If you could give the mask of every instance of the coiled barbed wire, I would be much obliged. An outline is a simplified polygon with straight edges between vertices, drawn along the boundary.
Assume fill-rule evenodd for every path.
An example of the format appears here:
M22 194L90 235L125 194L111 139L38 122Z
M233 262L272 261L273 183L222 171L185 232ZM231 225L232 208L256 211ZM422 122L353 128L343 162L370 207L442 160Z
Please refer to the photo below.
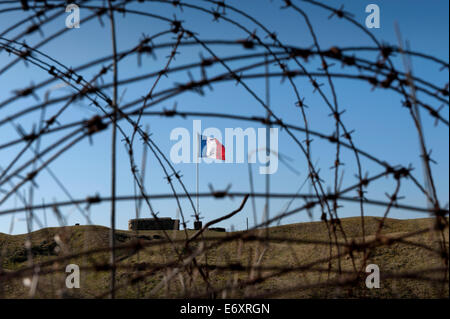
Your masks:
M280 10L289 10L305 23L313 42L309 48L287 45L261 21L225 1L204 0L194 1L162 0L134 1L79 1L79 5L90 14L82 19L81 24L97 19L102 26L104 17L111 23L111 53L73 68L46 52L46 45L71 30L64 27L48 36L43 35L52 29L48 25L66 11L60 1L40 1L0 2L0 14L26 11L30 16L0 31L0 53L9 55L8 62L0 67L0 76L6 76L22 61L33 71L48 74L48 79L16 90L11 97L0 96L0 111L33 96L38 102L0 118L0 127L12 124L21 138L1 139L0 150L15 150L13 156L0 164L0 216L24 212L27 216L27 226L33 220L42 225L34 212L51 208L64 224L63 208L74 206L91 225L89 209L95 204L111 203L110 247L73 253L42 262L34 262L31 250L27 247L29 266L6 273L0 264L1 286L14 278L57 272L51 266L77 256L89 256L101 252L111 253L111 261L91 266L95 271L109 271L111 275L110 287L96 297L114 296L121 288L136 284L161 271L165 277L149 292L150 296L177 279L180 273L187 272L192 278L197 270L206 288L204 292L188 291L184 295L196 297L218 296L224 292L254 286L269 279L289 273L323 272L329 274L326 282L302 283L297 286L265 293L249 290L247 295L252 297L271 296L297 289L344 286L357 283L375 249L396 243L421 247L440 256L444 278L436 279L422 276L425 271L386 274L386 278L414 278L448 285L448 209L440 203L431 167L431 157L417 110L426 111L436 124L449 126L448 117L448 83L443 87L429 79L423 79L396 65L392 58L394 54L428 60L447 73L450 64L436 57L398 46L383 44L347 12L312 0L294 1L282 0ZM156 117L170 118L209 117L251 122L282 129L303 154L308 170L307 182L311 189L311 193L258 193L251 189L247 192L213 191L198 196L212 198L244 198L235 211L209 222L193 236L187 232L188 215L191 211L196 222L203 218L194 205L193 194L183 182L183 177L148 131L142 128L142 120ZM356 144L353 131L345 122L335 81L342 78L366 83L374 89L391 91L402 98L415 126L421 147L420 154L424 164L425 182L416 177L411 166L392 164ZM249 242L262 244L284 241L293 244L316 244L328 247L328 256L299 267L265 267L256 262L248 266L224 265L222 271L252 273L247 280L215 286L207 270L218 265L200 264L200 257L230 242ZM52 164L79 143L109 129L113 132L111 152L111 196L90 195L82 200L72 196L69 183L65 184L52 172ZM159 199L174 199L185 230L183 240L175 240L164 230L164 241L147 243L137 240L125 245L116 246L115 208L118 201L135 202L137 218L144 202L152 216L158 221L158 213L153 209L152 202ZM223 113L180 111L176 109L151 110L188 92L205 96L205 90L224 82L234 82L254 99L260 107L260 113L251 116ZM305 204L255 224L248 232L238 232L222 238L213 238L202 236L208 227L233 216L243 209L249 198L303 198ZM350 23L373 41L373 46L335 46L324 49L303 3L322 9L333 17ZM321 220L326 227L328 240L301 240L263 236L254 236L253 232L301 212L308 212L315 208L319 210ZM215 22L233 26L247 35L245 39L235 39L231 32L228 39L203 39L199 30L189 29L184 21L171 14L159 15L140 8L141 3L162 5L188 19L187 11L207 15ZM248 84L251 79L280 78L293 92L300 122L288 122L282 119L277 108L273 107ZM128 267L117 260L116 251L128 251L132 257L150 246L162 246L167 244L174 248L176 260L160 264L139 264L139 273L125 284L117 285L116 271ZM134 47L118 52L115 15L119 15L138 16L167 23L167 29L142 38ZM425 213L434 219L434 228L417 230L394 238L386 238L380 231L393 208ZM312 130L307 110L309 104L295 80L301 77L308 80L314 93L318 95L334 120L334 133ZM149 194L145 187L145 169L139 169L135 158L137 138L155 159L170 188L168 194ZM143 55L157 55L165 49L170 49L170 54L163 58L156 71L127 78L119 78L117 70L124 59L136 55L140 67ZM134 195L118 195L115 187L117 155L116 142L119 137L128 157L130 173L134 182ZM360 208L362 243L356 243L346 233L339 217L340 202L356 202ZM68 199L34 205L33 192L42 171L48 172ZM333 181L325 181L312 156L314 137L334 145ZM365 211L367 205L376 205L386 208L373 240L366 238ZM61 122L62 115L77 102L88 103L99 112L89 119ZM357 182L343 188L341 182L342 150L350 150L354 157ZM371 199L366 195L369 184L387 177L392 177L394 189L387 200ZM399 203L402 183L411 183L423 196L429 207ZM126 103L119 101L119 91L145 81L150 81L146 95ZM209 57L179 65L174 63L176 55L191 47L201 48ZM437 234L439 249L406 239L424 233ZM38 126L26 133L19 124L25 116L40 111ZM51 98L50 91L41 91L60 81L75 92ZM370 176L366 173L361 158L379 165L381 172ZM222 56L219 46L240 49L238 54ZM6 202L15 196L22 202L22 207L6 208ZM171 87L161 89L160 80L164 77L177 79ZM28 46L25 39L40 32L42 41ZM62 134L58 138L42 149L42 140L56 133ZM352 271L343 270L342 263L346 255L350 258ZM220 65L222 73L209 76L207 70ZM177 75L187 71L190 81L179 82ZM274 66L274 71L261 73L254 71L269 65ZM374 61L367 58L366 52L379 53ZM201 78L195 81L192 70L201 70ZM26 186L30 186L29 199L21 193ZM60 108L49 115L50 107L60 104ZM315 58L319 60L320 70L310 61ZM346 70L338 71L333 66L340 63ZM358 265L356 254L361 252L362 263ZM188 199L189 206L183 206L182 199ZM94 69L94 76L85 75ZM25 158L29 150L33 156ZM238 68L231 63L240 62ZM16 31L25 26L25 31Z

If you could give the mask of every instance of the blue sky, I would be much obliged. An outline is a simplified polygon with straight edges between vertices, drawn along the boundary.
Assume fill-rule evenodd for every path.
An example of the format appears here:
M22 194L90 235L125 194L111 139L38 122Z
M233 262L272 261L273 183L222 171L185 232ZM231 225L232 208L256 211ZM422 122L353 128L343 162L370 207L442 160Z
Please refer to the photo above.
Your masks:
M352 80L335 79L340 108L347 110L342 119L349 130L355 129L354 141L358 147L392 164L414 165L414 176L423 181L417 134L408 111L400 106L401 97L395 93L378 89L372 91L368 84ZM345 4L345 10L352 13L357 21L364 24L366 4L379 4L381 15L381 28L368 30L382 42L397 44L394 22L398 23L404 40L408 40L413 50L433 55L445 61L449 60L448 28L448 1L327 1L328 5L335 7ZM84 198L98 193L103 196L110 195L110 175L111 129L94 136L92 146L86 138L52 163L51 169L69 189L73 198ZM82 24L80 29L67 30L63 35L41 47L42 51L68 66L76 67L111 52L111 41L108 20L103 17L104 27L95 19ZM171 108L176 101L178 111L216 112L250 116L264 116L265 111L248 92L233 82L214 84L214 91L205 88L206 97L189 92L153 107L153 111ZM312 46L312 38L301 15L290 10L279 10L282 1L229 0L229 4L234 5L263 22L271 30L276 31L282 43L303 47ZM350 24L335 18L328 20L329 12L306 3L295 1L308 13L322 48L334 46L374 46L367 36ZM212 22L212 16L185 8L183 12L167 4L151 3L143 5L146 11L172 19L174 15L185 22L185 27L196 32L201 39L242 39L248 36L236 27L225 22ZM201 119L203 128L216 127L223 131L228 127L256 128L255 123L214 118L177 118L145 117L141 124L149 126L153 139L167 156L174 142L169 139L171 130L181 126L191 131L193 119ZM448 128L442 124L434 127L434 120L422 111L423 122L428 146L438 164L433 166L440 202L445 205L449 195ZM271 190L278 193L295 193L308 174L305 157L284 130L279 133L279 151L293 160L289 163L300 173L297 177L281 162L277 173L271 176ZM210 182L216 190L232 185L231 191L244 192L249 190L248 164L200 164L200 191L207 191ZM134 47L144 34L151 35L169 28L168 22L128 14L124 16L116 15L118 51ZM295 82L308 105L307 114L311 129L329 134L334 131L334 120L328 116L330 111L306 79L296 77ZM33 66L27 67L21 62L0 76L0 102L12 96L12 91L48 79L48 74ZM296 98L288 84L275 77L271 82L271 106L276 114L289 124L303 126L303 121L295 105ZM142 56L142 67L138 69L136 55L125 59L119 65L119 80L160 70L168 60L169 48L156 51L157 59ZM312 145L313 161L317 163L326 186L333 187L333 172L328 168L334 164L335 146L316 138ZM68 199L47 173L38 175L34 204ZM145 187L149 194L170 193L170 189L156 160L149 152ZM448 81L448 71L440 71L437 64L418 58L412 58L414 74L443 87ZM133 195L133 183L126 151L123 144L118 142L118 195ZM216 218L238 207L240 198L219 200L201 199L200 210L206 221ZM62 115L60 123L68 123L92 117L97 111L85 101L72 106ZM123 95L122 103L127 103L147 93L153 82L153 78L119 88L119 95ZM181 47L172 67L199 61L199 54L209 55L198 46ZM385 193L391 193L396 185L392 179L382 179L370 185L367 197L386 200ZM26 232L24 214L0 216L0 232L9 233L12 217L14 221L13 234ZM403 183L400 195L405 196L404 204L426 207L425 197L410 183ZM354 155L344 150L341 157L345 164L344 187L357 182ZM116 227L126 230L127 220L134 217L134 202L120 202L117 206L118 213ZM242 212L219 226L243 230L247 216L253 225L250 201ZM106 203L91 207L92 223L109 226L110 205ZM177 206L173 199L152 201L153 208L162 216L177 217ZM0 119L36 104L34 98L26 98L0 109ZM174 167L182 172L184 182L191 192L195 192L195 164L178 164ZM187 73L183 70L159 81L156 91L172 87L174 83L188 81ZM0 14L0 32L29 14L19 11ZM253 53L238 47L218 45L212 47L219 57ZM19 137L10 123L0 125L0 145ZM39 119L40 113L33 112L16 120L28 133ZM5 168L21 147L0 148L0 165ZM62 29L67 14L63 14L43 29L46 37ZM68 216L68 225L87 222L74 208L63 208L63 213ZM354 205L342 203L340 217L359 216L359 208ZM382 171L382 167L363 158L363 171L373 175ZM425 215L395 209L389 216L396 218L417 218ZM255 92L264 98L264 79L246 81ZM271 200L271 216L283 210L289 200ZM265 177L256 173L258 165L254 165L255 190L263 193ZM258 28L250 22L228 11L227 17L237 19L250 30ZM42 148L64 136L60 133L46 136L42 141ZM309 221L305 213L286 218L283 223ZM366 215L380 216L385 209L366 205ZM2 50L0 54L0 69L14 59ZM6 209L23 205L12 196L0 209ZM43 40L38 33L25 38L30 46ZM101 66L82 71L85 79L96 74ZM47 225L59 225L51 211L47 210ZM155 44L173 41L173 33L154 40ZM188 201L182 200L185 217L192 222ZM435 108L441 104L421 94L420 98ZM309 71L317 71L318 63L316 58L306 65ZM73 92L67 88L52 91L52 97ZM257 200L258 220L262 219L263 200ZM218 74L225 71L221 66L208 69L208 74ZM24 30L25 26L3 36L11 39ZM142 146L136 143L136 161L140 163ZM233 62L229 65L235 67L258 61L254 59L247 62ZM47 109L47 114L53 114L61 104L57 104ZM210 9L211 5L199 0L191 2ZM373 60L378 53L357 53ZM81 19L91 13L81 5ZM403 71L401 59L398 55L393 61ZM193 78L200 78L200 69L192 69ZM347 72L337 65L329 71ZM291 208L302 205L302 200L295 200ZM36 93L42 98L49 86ZM44 212L36 211L37 216L44 221ZM145 206L141 216L151 216ZM448 105L441 113L448 119ZM23 160L29 160L32 154L28 151ZM104 77L105 82L111 82L111 74ZM301 141L305 134L295 133ZM263 67L250 72L264 72ZM107 88L106 93L112 96L112 90ZM315 211L314 220L321 215ZM128 8L139 8L135 3ZM301 192L310 191L306 186ZM130 127L123 123L129 133ZM278 71L274 65L271 71Z

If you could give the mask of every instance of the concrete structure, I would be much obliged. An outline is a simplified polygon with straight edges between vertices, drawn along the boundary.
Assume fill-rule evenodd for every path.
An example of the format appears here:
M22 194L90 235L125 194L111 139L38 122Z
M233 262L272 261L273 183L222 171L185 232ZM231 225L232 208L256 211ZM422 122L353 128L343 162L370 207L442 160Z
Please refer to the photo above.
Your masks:
M208 230L213 231L222 232L226 232L226 229L221 227L210 227L212 228L208 228Z
M128 230L179 230L180 225L180 221L178 219L164 218L142 218L138 219L133 219L129 220L128 225Z

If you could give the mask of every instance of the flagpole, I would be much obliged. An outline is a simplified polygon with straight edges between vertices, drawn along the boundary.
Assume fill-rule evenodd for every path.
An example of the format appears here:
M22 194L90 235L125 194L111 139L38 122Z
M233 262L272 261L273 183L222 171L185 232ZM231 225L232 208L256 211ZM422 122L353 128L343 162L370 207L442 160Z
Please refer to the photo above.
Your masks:
M200 136L197 132L197 151L196 170L196 194L197 192L196 201L196 214L199 215L199 169L200 151Z
M268 57L269 56L265 55L265 76L266 82L265 86L266 92L266 103L267 107L270 108L269 103L270 105L270 93L269 70ZM270 174L266 173L266 179L265 183L266 189L265 203L266 211L265 210L266 216L266 220L269 220L270 212L270 199L269 195L270 191ZM267 163L267 169L270 165L271 150L270 147L270 127L269 123L270 119L270 114L269 109L267 111L266 140L266 156L269 156L269 160Z

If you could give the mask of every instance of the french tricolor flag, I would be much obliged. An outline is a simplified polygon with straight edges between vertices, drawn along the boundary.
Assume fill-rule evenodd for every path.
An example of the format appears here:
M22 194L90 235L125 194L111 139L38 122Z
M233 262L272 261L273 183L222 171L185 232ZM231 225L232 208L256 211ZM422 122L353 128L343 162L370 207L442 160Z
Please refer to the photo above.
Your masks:
M209 158L214 159L225 160L225 147L215 138L205 136L201 135L200 156L201 157Z

